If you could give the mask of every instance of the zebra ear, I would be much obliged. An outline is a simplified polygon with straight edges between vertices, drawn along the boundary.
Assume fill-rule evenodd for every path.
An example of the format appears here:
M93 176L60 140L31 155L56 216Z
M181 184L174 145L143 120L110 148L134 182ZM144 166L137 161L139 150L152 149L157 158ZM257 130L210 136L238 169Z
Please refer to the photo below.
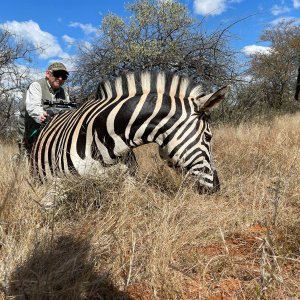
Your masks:
M217 91L213 93L200 97L196 98L196 102L198 106L199 111L209 111L223 100L227 94L229 90L229 86L224 86Z

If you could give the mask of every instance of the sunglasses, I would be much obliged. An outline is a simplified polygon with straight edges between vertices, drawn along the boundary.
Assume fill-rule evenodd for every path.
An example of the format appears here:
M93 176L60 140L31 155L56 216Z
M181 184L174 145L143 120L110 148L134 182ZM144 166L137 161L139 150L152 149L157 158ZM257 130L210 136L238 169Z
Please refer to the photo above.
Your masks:
M62 80L66 80L68 78L68 74L66 72L60 71L53 71L51 72L53 76L57 78L61 78Z

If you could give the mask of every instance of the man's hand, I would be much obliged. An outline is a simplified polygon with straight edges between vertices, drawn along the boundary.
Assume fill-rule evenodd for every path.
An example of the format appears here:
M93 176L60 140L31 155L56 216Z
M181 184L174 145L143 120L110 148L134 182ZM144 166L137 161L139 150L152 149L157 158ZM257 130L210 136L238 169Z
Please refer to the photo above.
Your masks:
M39 121L42 123L45 121L48 115L48 113L44 111L39 117Z

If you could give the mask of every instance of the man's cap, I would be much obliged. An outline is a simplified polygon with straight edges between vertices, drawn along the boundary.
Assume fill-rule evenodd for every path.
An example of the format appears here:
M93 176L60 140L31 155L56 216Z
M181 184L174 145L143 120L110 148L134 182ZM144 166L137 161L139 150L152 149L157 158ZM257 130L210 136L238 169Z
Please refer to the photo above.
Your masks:
M64 71L68 74L70 73L68 72L66 67L63 63L57 62L53 62L55 63L50 64L48 68L49 71Z

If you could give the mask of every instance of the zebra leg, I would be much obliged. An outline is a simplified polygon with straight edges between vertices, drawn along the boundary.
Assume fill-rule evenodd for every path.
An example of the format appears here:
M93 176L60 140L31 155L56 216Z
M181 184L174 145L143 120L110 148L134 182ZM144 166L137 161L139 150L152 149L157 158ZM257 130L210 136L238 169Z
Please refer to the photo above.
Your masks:
M48 182L46 186L47 187L47 191L45 195L40 202L41 207L47 211L47 210L51 209L56 208L61 204L67 199L67 194L66 194L63 182L63 178L54 177L51 181L52 182Z
M131 150L129 150L129 151L125 153L126 154L122 156L121 162L127 166L130 176L135 176L137 174L138 166L137 160L135 155L133 151Z

